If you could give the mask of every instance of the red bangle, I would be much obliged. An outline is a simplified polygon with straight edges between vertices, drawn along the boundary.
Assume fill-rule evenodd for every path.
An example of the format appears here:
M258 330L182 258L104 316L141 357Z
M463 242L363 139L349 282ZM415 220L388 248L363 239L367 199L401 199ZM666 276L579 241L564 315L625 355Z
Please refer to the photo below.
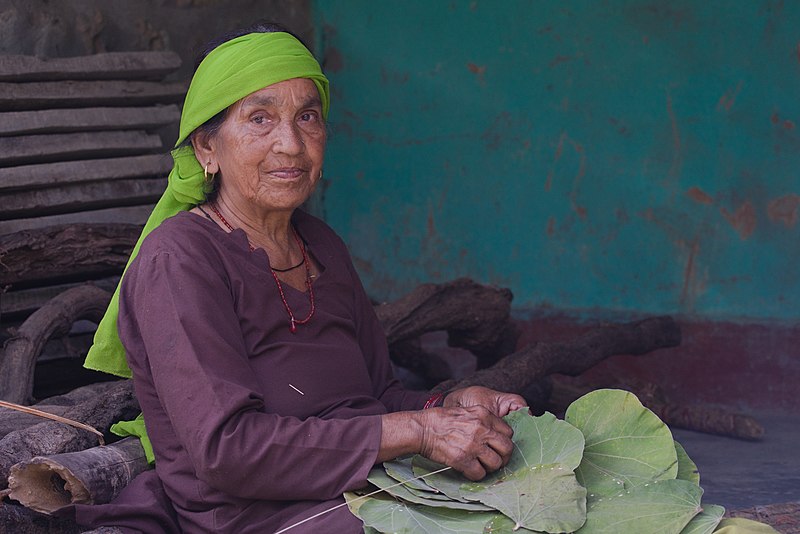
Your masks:
M436 393L431 396L424 405L423 409L427 409L429 408L436 407L439 402L443 399L443 393Z

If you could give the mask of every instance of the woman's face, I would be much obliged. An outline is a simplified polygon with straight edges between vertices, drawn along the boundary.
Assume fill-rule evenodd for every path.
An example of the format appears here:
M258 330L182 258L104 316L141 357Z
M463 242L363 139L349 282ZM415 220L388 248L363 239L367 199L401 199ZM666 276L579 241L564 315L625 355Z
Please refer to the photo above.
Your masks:
M212 158L221 173L220 194L243 210L269 211L278 210L294 210L312 194L321 174L326 137L326 132L318 90L312 80L297 78L277 83L250 94L230 107L220 128L208 141Z

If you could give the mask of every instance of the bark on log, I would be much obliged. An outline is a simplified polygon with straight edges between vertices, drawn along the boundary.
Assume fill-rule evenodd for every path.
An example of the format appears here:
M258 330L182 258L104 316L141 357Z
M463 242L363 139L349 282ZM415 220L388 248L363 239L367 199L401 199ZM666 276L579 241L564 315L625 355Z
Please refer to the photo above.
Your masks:
M21 320L30 315L59 295L68 290L86 285L86 282L79 282L7 292L0 294L0 315L4 320L10 316L22 316ZM119 283L119 275L106 278L91 280L92 285L112 293Z
M165 176L155 178L121 179L68 185L52 188L7 192L0 192L0 202L4 207L0 218L5 219L23 218L32 216L91 210L93 209L157 201L163 193L168 181Z
M65 335L77 319L88 319L98 323L110 300L110 293L89 285L85 285L70 290L53 299L28 318L4 345L4 356L0 364L0 399L19 404L27 404L30 400L33 388L33 374L36 361L46 341L55 334Z
M96 131L142 129L152 129L165 125L180 122L180 111L175 104L165 106L139 107L101 107L12 112L0 113L0 136L14 136L36 134L48 134L83 131Z
M114 223L135 224L142 227L153 210L154 204L146 204L140 206L118 207L87 212L72 213L35 218L0 221L0 235L26 230L40 229L45 227L69 224L94 223Z
M97 181L146 177L165 177L171 169L173 162L168 154L152 154L117 158L107 158L99 160L85 160L18 166L0 169L0 191L25 190Z
M63 395L51 397L34 405L36 409L57 415L63 416L75 406L104 394L108 390L115 386L115 382L100 382L77 388ZM41 417L24 413L11 409L0 407L0 439L8 434L43 422Z
M62 423L47 421L8 434L0 440L0 488L6 488L10 468L14 465L37 456L51 455L84 450L97 445L97 436L91 433ZM129 379L117 382L102 395L79 404L66 411L63 416L88 425L106 434L111 425L121 420L128 420L137 416L140 410L133 391L133 385Z
M624 389L635 394L643 404L652 411L668 426L747 440L760 440L764 434L764 427L753 417L723 409L704 405L686 405L674 403L667 399L658 386L652 383L588 384L573 384L566 380L551 376L550 382L554 386L549 407L557 413L565 411L569 404L583 395L601 387L608 387Z
M3 532L10 534L79 534L84 530L70 520L62 519L39 513L19 505L0 502L0 523Z
M548 375L557 373L575 376L590 368L609 356L621 354L640 355L661 348L678 346L681 341L680 329L672 318L665 316L619 325L601 327L590 331L568 342L552 343L536 343L504 358L490 368L477 371L474 375L460 381L449 380L433 389L440 392L471 385L480 385L495 389L522 393L527 386Z
M43 58L35 56L17 55L0 56L0 80L20 82L26 81L51 80L155 79L159 79L179 68L181 63L180 57L173 51L149 51L147 52L115 52L73 57L55 58Z
M38 512L49 513L69 504L103 504L112 501L135 476L149 468L144 451L138 438L127 438L109 445L94 447L82 451L46 456L39 456L12 466L8 481L9 497Z
M0 111L16 111L57 108L99 106L130 106L177 103L182 101L188 87L188 83L182 82L163 83L134 81L60 81L56 82L0 83Z
M139 130L129 131L93 132L79 132L67 134L58 134L0 137L0 165L8 166L59 161L66 159L95 158L126 156L153 152L162 149L162 142L159 136Z
M416 338L425 333L442 330L447 331L449 345L470 350L484 363L497 360L512 351L519 332L510 323L510 304L513 297L509 290L485 286L465 278L444 284L425 284L418 287L408 295L394 302L376 306L375 310L390 345L396 342Z
M0 287L22 283L54 281L60 279L93 278L121 273L141 231L140 226L124 224L74 224L48 227L36 230L28 230L0 236Z

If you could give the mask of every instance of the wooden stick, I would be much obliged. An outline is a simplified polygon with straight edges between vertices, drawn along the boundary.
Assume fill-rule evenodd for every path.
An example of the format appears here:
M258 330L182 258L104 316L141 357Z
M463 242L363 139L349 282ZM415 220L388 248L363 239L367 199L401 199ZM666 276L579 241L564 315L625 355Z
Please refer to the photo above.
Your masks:
M4 401L0 401L0 407L3 407L44 418L70 425L74 427L94 433L98 436L99 445L105 445L104 437L102 433L90 426L64 417L39 410L34 408L23 406L9 402Z

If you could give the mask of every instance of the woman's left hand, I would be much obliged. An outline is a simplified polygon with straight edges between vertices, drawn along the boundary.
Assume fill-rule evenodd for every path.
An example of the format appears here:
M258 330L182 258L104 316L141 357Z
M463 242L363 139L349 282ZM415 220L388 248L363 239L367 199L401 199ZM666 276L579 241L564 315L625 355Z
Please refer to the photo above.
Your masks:
M482 406L490 411L496 416L502 418L510 412L527 406L527 402L519 395L508 393L499 392L491 389L479 386L470 386L465 388L454 390L445 397L443 407L459 407Z

